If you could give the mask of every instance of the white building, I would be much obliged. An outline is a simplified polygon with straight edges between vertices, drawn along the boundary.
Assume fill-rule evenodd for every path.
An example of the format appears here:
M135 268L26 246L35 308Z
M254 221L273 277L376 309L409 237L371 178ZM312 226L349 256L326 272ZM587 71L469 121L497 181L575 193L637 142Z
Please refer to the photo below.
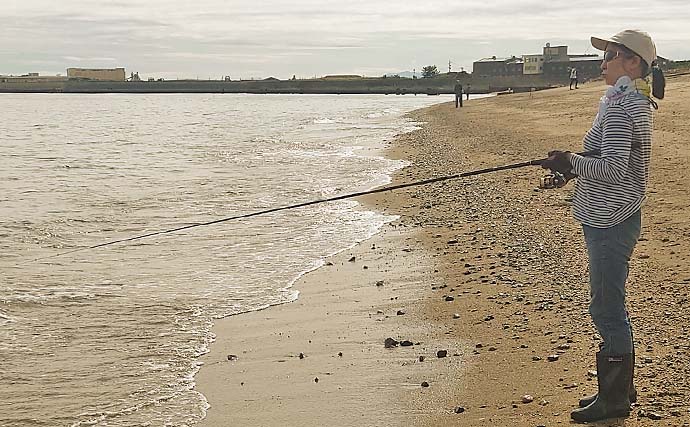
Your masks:
M543 73L544 55L540 54L534 54L532 55L523 55L523 64L524 62L523 70L523 74L530 74L530 75Z

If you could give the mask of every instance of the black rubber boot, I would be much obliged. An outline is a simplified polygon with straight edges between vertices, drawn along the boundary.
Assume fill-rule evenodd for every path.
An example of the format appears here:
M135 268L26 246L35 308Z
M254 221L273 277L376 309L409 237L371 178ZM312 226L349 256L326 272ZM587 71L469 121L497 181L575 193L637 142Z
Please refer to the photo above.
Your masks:
M631 404L637 402L637 393L633 381L634 377L635 357L635 352L633 347L632 358L630 379L629 400ZM589 405L595 401L597 397L598 393L582 398L579 402L579 407L583 408Z
M629 398L631 377L632 354L618 355L603 355L599 351L596 356L598 376L598 395L594 402L583 408L577 409L571 412L571 418L578 422L592 422L610 418L627 417L630 412L630 402Z

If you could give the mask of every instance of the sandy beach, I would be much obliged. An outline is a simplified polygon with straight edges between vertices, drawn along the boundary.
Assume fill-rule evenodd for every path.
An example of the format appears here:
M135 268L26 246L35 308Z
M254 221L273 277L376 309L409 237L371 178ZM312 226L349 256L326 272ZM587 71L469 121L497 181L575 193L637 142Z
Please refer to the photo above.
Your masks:
M596 390L594 354L599 340L587 313L588 294L586 253L580 226L572 219L569 205L574 185L558 190L538 190L541 168L525 168L375 195L361 200L367 207L401 217L376 236L327 260L327 265L302 277L294 286L301 294L296 302L219 320L213 329L217 336L196 377L196 389L207 397L210 407L202 426L566 426L579 398ZM690 76L668 77L667 94L655 116L653 159L649 198L643 210L643 232L631 263L628 298L637 353L635 381L639 398L629 418L598 425L653 426L690 426L690 264L687 259L690 248L690 196L687 192L690 124ZM543 157L549 149L579 150L605 86L597 81L570 92L567 87L529 94L514 94L470 101L458 110L449 102L412 113L414 119L425 123L421 130L398 136L386 155L414 162L394 177L396 184ZM400 343L386 348L387 337Z

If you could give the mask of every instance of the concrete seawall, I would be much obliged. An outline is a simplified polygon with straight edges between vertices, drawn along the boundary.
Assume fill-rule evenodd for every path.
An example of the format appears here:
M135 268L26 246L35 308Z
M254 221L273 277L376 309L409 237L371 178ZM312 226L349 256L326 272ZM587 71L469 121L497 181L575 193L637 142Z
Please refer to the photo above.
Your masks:
M333 79L281 80L221 81L217 80L183 80L130 82L73 80L58 82L24 82L0 81L0 92L9 93L244 93L267 94L432 94L453 94L456 78L444 75L433 78L419 79L389 78ZM539 77L526 76L508 77L472 77L468 75L459 78L465 88L470 84L472 93L484 93L500 91L510 88L516 91L528 91L532 88L538 90L552 87L564 83L559 81L549 80Z

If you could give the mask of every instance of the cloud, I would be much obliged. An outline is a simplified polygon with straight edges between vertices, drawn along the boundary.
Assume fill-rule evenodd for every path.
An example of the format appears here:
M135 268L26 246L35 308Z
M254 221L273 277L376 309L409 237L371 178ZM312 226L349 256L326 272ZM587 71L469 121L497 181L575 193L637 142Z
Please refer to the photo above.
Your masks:
M353 0L346 2L328 2L309 0L247 2L243 0L201 0L186 2L117 0L112 2L89 0L38 0L26 1L11 0L0 19L0 72L27 73L26 64L31 60L54 64L56 73L75 63L103 66L122 65L133 71L186 73L213 76L226 73L288 76L297 73L308 75L363 70L404 70L420 64L445 63L450 59L469 70L474 59L487 56L538 52L546 41L570 45L574 52L587 51L589 35L609 35L627 26L649 30L657 42L660 53L673 58L690 58L690 50L683 41L690 39L690 10L682 0L656 0L653 5L610 0L605 4L595 0L543 1L472 0L451 3L446 0L405 1L394 4L378 0Z
M80 62L87 62L91 61L104 62L113 62L118 60L116 58L102 57L80 57L70 56L61 57L67 61Z

